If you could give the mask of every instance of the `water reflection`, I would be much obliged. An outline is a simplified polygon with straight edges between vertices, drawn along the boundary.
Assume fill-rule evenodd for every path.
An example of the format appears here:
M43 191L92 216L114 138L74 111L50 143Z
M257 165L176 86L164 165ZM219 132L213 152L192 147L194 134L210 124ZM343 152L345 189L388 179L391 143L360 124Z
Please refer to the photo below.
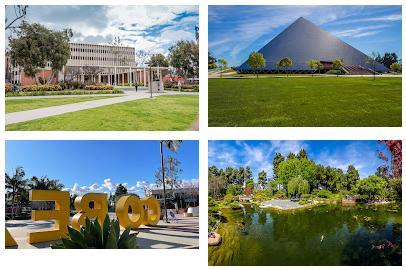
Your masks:
M262 209L247 205L241 210L225 210L224 215L228 221L220 225L219 232L223 238L222 245L215 247L209 247L209 265L216 265L401 265L401 212L400 203L386 206L377 206L361 205L346 207L339 205L327 206L321 206L311 209L303 209L293 212L286 212Z

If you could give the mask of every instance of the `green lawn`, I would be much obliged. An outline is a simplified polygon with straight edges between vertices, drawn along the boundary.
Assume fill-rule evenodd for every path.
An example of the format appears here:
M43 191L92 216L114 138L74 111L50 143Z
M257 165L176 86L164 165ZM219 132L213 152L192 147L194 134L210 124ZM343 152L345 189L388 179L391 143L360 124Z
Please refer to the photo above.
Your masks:
M351 127L372 126L402 126L402 99L401 78L376 78L375 82L371 77L330 77L318 78L314 77L300 78L289 78L229 79L209 79L209 126L298 126L302 127L311 126L321 127L326 126L347 126Z
M126 102L75 112L40 119L31 121L7 125L5 130L63 130L67 131L76 130L84 130L88 131L99 130L117 131L156 130L176 130L180 131L189 129L198 116L199 104L199 97L190 95L176 95L170 96L166 95L149 99L145 99Z
M50 98L28 99L10 99L5 101L6 113L29 110L47 107L54 106L69 104L81 102L101 99L110 98L115 98L108 96L100 96L98 97L79 97L57 98Z

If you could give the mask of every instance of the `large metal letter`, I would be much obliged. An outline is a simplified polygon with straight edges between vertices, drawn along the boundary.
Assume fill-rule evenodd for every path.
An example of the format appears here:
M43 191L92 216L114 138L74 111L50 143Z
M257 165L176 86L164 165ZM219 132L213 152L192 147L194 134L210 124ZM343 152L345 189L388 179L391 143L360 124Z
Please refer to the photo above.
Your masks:
M144 210L138 197L129 195L127 195L119 198L116 205L116 216L118 217L120 225L124 228L131 227L131 229L135 229L139 227L142 223L144 218ZM128 210L131 205L131 215L128 214Z
M103 193L88 193L84 195L77 197L74 202L75 209L79 212L73 216L72 221L72 227L79 231L81 226L85 224L85 217L93 218L97 217L100 225L102 225L106 214L108 213L107 198L107 194ZM90 208L91 201L94 205L93 208Z
M32 210L32 220L36 221L41 220L55 220L55 226L50 230L29 233L29 242L30 244L34 243L58 240L67 235L67 227L69 223L69 215L70 203L69 192L61 191L37 190L31 190L29 193L29 197L30 201L54 201L55 205L54 210Z
M148 225L155 225L159 222L160 218L160 205L158 201L154 198L152 197L148 197L150 198L142 198L141 201L143 205L144 215L143 223L141 224Z

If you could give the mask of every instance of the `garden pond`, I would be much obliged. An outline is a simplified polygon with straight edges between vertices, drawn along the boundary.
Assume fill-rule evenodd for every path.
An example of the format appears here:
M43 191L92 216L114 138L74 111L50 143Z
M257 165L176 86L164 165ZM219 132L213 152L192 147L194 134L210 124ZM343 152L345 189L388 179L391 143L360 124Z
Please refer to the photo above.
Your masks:
M402 235L401 202L384 205L377 205L359 204L350 206L334 205L320 205L315 207L289 211L269 209L261 209L249 203L239 210L226 209L222 210L223 219L217 231L222 237L222 243L218 246L209 246L209 265L342 265L401 265Z

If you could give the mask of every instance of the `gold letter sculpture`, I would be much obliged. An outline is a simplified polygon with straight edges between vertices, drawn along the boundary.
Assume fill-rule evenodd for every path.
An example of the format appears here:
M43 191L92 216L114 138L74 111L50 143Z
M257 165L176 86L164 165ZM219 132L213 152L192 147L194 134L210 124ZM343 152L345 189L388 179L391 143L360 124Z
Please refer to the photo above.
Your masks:
M36 221L41 220L55 220L55 224L52 230L41 231L29 233L29 242L30 244L34 243L51 241L60 239L67 236L67 227L69 223L69 219L70 201L69 192L61 191L37 190L31 190L29 193L29 197L30 201L54 201L55 205L54 210L32 210L32 220Z
M75 209L79 212L73 216L72 221L72 227L79 230L82 225L84 225L86 217L93 218L97 218L101 226L102 226L105 217L108 212L107 199L107 194L103 193L87 193L82 196L78 196L74 202ZM92 201L94 205L93 208L90 208L90 204Z
M135 229L139 227L142 223L144 218L144 210L142 207L139 197L128 195L119 198L116 205L116 215L119 220L120 226L124 228L130 227L131 229ZM129 208L131 206L131 215L128 214Z
M142 198L141 201L144 207L144 216L143 223L141 224L148 225L155 225L159 222L160 218L160 205L158 201L154 198L152 197L148 197L150 198Z

